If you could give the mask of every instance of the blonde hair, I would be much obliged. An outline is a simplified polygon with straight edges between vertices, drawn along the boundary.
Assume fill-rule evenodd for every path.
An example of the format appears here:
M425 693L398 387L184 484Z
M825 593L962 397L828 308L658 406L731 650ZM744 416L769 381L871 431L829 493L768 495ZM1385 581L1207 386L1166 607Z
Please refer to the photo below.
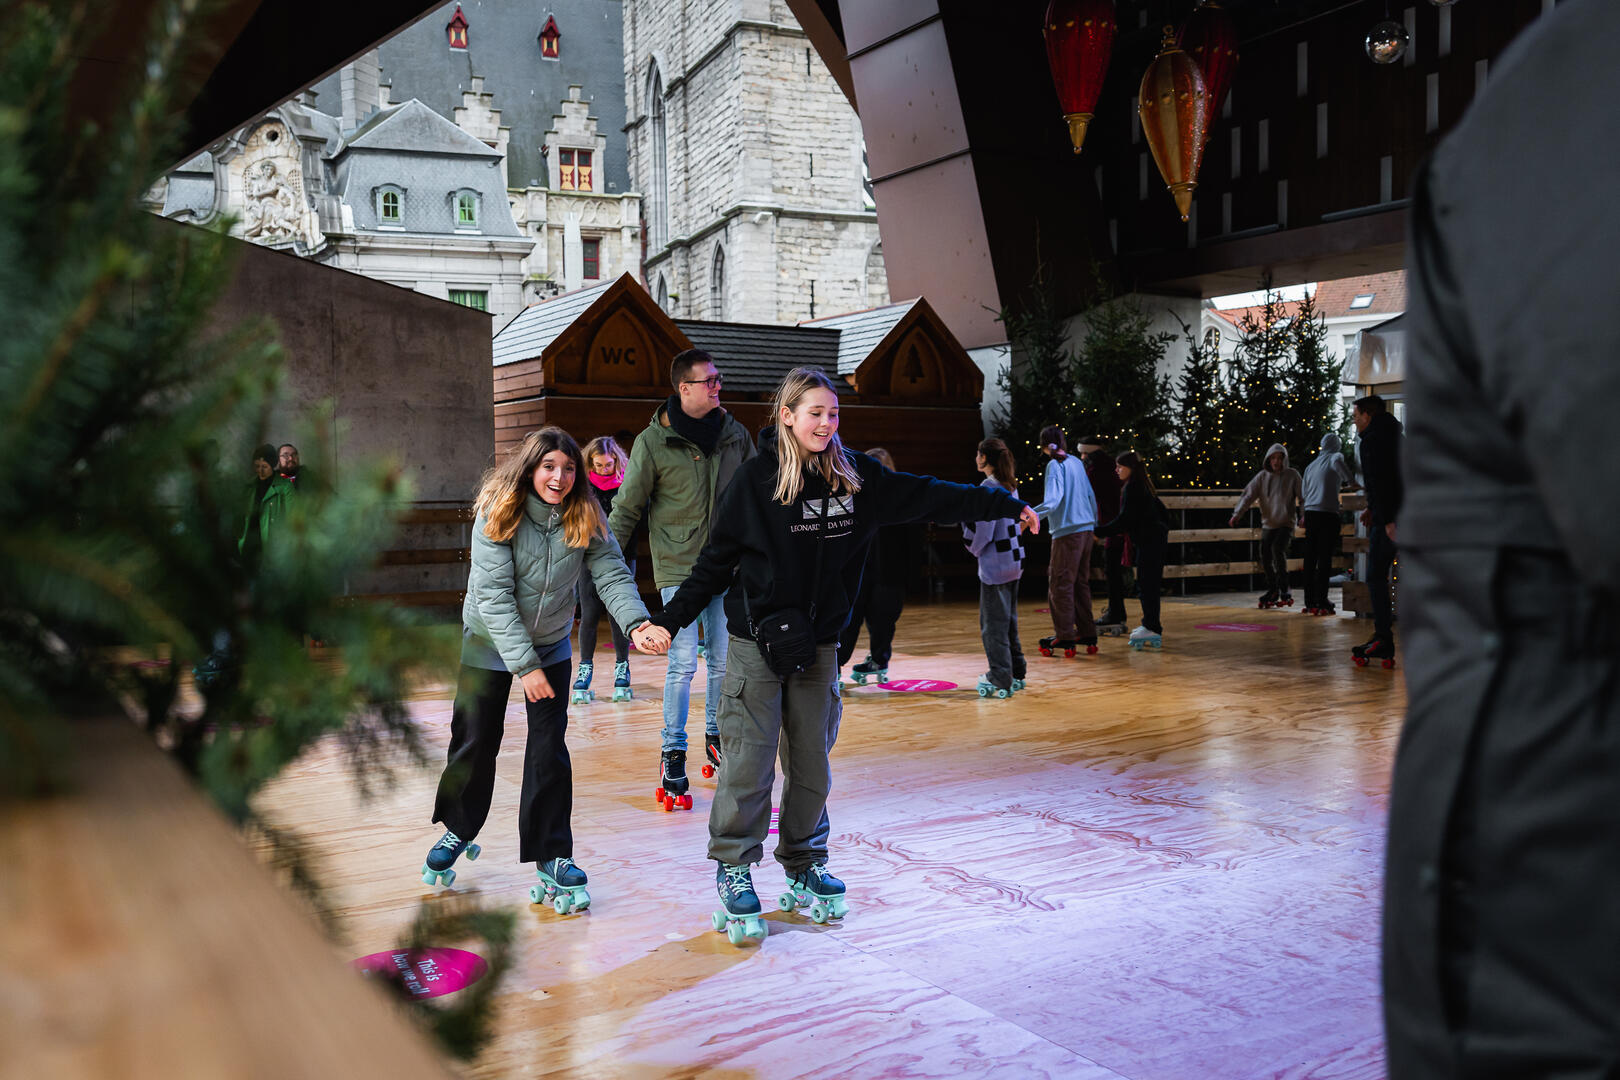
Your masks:
M554 425L530 433L507 457L484 474L475 503L475 514L486 517L484 533L491 541L506 542L515 534L524 514L527 496L533 492L533 473L548 453L560 450L572 459L576 469L575 482L563 499L562 508L565 542L571 548L586 548L594 536L607 537L607 521L597 500L588 493L583 458L578 445L569 434Z
M628 455L611 436L598 436L590 441L583 449L583 457L587 468L591 467L593 457L599 456L608 458L613 462L616 474L621 476L626 472L628 464Z
M866 452L868 456L876 460L886 468L891 471L896 471L896 466L893 457L885 448L879 447L875 447L870 449Z
M782 410L792 411L812 389L823 389L836 395L837 391L829 378L818 369L796 368L785 377L777 392L772 413L777 436L778 472L773 499L783 504L792 503L802 491L804 471L811 468L826 481L833 494L854 494L860 490L861 482L857 469L836 433L822 452L810 455L793 436L790 428L781 421Z

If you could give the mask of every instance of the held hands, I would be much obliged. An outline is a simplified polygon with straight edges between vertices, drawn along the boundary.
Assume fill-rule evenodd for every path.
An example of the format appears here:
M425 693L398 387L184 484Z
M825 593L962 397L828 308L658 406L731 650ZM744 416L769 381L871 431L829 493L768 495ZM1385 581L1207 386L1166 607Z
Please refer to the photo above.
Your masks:
M1033 507L1026 505L1020 513L1019 518L1022 529L1034 535L1039 533L1040 520Z
M520 676L526 699L531 703L553 698L555 694L542 668L536 669Z
M672 640L669 631L648 621L631 631L631 638L638 651L659 655L666 654Z

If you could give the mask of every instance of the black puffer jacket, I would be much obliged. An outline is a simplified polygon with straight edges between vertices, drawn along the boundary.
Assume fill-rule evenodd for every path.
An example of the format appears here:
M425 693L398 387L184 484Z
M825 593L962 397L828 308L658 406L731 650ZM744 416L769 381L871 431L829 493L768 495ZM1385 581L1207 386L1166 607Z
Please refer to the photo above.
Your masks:
M1373 526L1379 527L1395 523L1403 501L1404 488L1401 469L1401 449L1404 436L1401 423L1388 413L1375 415L1361 434L1358 445L1358 455Z

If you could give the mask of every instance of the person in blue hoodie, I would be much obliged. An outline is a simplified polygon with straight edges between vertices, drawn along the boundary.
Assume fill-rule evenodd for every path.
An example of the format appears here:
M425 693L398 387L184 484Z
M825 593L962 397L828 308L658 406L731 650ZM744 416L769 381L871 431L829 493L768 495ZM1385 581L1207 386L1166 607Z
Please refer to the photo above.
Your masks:
M976 688L981 697L995 696L1003 699L1024 688L1027 669L1018 634L1017 611L1017 592L1025 555L1018 519L1006 517L963 525L964 538L969 551L977 558L980 584L980 627L989 669L979 680ZM1002 491L1017 499L1015 464L1009 449L1000 438L987 438L977 446L976 467L986 476L981 486Z
M1065 435L1059 427L1051 424L1041 430L1039 441L1048 460L1045 473L1043 502L1034 509L1039 517L1048 519L1052 537L1049 567L1049 604L1055 635L1039 641L1043 656L1062 650L1071 657L1077 645L1086 646L1088 652L1096 652L1097 632L1090 590L1090 557L1097 517L1097 501L1081 459L1067 455Z
M1328 599L1328 584L1341 526L1340 488L1344 486L1356 487L1355 476L1340 452L1341 440L1336 434L1328 433L1321 440L1319 454L1303 472L1302 500L1305 534L1304 579L1304 613L1310 615L1331 615L1336 613L1335 607Z

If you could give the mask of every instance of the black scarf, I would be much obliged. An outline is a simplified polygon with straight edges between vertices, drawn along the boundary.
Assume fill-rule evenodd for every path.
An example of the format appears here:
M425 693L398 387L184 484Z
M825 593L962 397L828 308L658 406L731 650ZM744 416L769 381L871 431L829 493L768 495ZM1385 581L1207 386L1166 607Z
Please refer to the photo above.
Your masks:
M666 416L672 429L676 434L697 446L706 456L715 453L725 423L726 411L718 406L701 418L695 419L687 415L681 408L678 395L671 395L666 404Z

